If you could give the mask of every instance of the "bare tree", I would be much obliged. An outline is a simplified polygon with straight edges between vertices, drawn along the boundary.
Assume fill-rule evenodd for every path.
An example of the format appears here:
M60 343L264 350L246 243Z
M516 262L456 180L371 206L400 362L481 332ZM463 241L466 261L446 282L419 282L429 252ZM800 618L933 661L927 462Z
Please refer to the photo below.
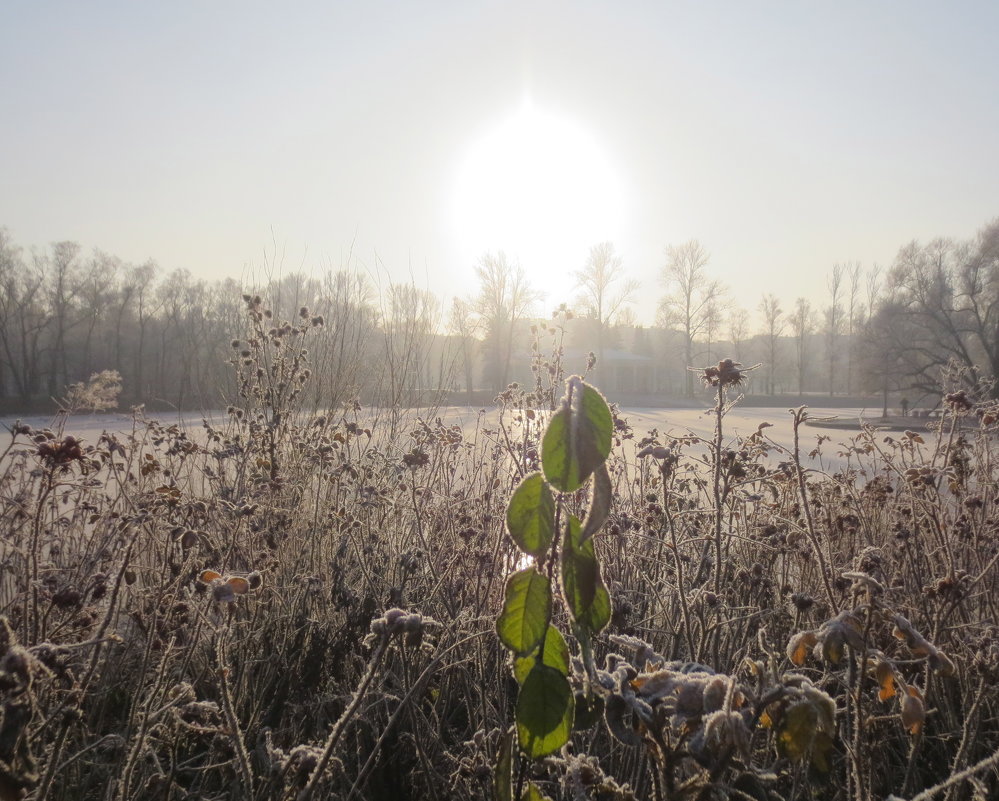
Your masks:
M408 283L394 283L388 287L387 307L383 309L381 326L383 342L382 359L385 381L384 404L394 409L405 403L418 403L422 391L429 389L432 380L428 374L429 356L439 320L440 301L430 291Z
M0 229L0 344L6 365L4 370L20 399L25 403L37 393L42 372L42 336L50 321L44 306L44 288L45 276L37 261L33 259L30 266L24 262L21 249L12 243L4 230Z
M876 339L884 360L908 378L908 386L930 392L939 390L940 369L952 360L963 367L970 383L999 376L999 219L984 227L973 241L964 243L938 238L924 247L913 241L900 250L888 278L888 293L878 307L868 334ZM999 398L998 382L992 391Z
M878 303L881 297L883 286L883 281L882 268L875 264L868 272L866 276L865 319L870 320L874 315Z
M467 402L471 404L475 381L474 376L474 364L473 345L475 338L481 327L480 321L474 312L473 303L468 300L457 298L453 299L449 315L448 326L450 333L458 338L458 344L461 360Z
M803 395L805 386L808 361L808 339L814 329L813 313L809 302L804 298L799 297L796 301L795 308L788 320L795 340L796 363L798 379L798 394Z
M660 302L658 318L662 327L678 329L683 341L685 367L693 366L695 340L705 334L708 327L714 320L713 316L725 291L722 283L709 278L705 270L709 257L698 241L692 240L681 245L666 247L666 264L662 273L662 280L667 289L667 294ZM694 396L693 373L685 371L685 393L689 398Z
M775 375L780 349L780 339L785 327L785 322L779 299L771 293L763 296L758 307L763 319L763 332L766 347L767 385L767 392L771 395L775 395Z
M638 319L632 307L624 307L614 316L613 325L615 328L628 329L636 328L639 324Z
M514 348L515 329L518 321L525 317L539 298L538 293L532 289L522 266L510 262L501 250L496 255L486 254L475 269L480 285L476 307L482 319L485 337L487 380L493 390L498 392L507 387Z
M866 321L863 327L863 335L858 342L857 353L858 372L861 385L866 391L881 393L883 398L883 415L887 417L889 405L889 392L917 387L925 391L939 392L939 385L933 380L920 381L919 375L913 375L905 357L906 347L903 343L919 336L918 332L913 331L904 311L887 302L881 309Z
M83 327L80 361L80 376L88 376L112 365L112 355L107 350L101 351L100 334L106 334L102 339L107 340L107 332L103 329L107 324L107 315L114 301L117 280L121 265L119 259L95 250L82 271L82 278L79 289Z
M334 409L358 397L372 381L374 371L370 366L378 360L368 354L376 338L377 313L374 304L374 292L367 277L348 265L335 270L327 266L316 311L326 319L322 335L312 358L315 369L317 407Z
M706 354L705 358L707 363L712 363L716 357L712 347L717 344L722 336L719 332L722 327L724 319L724 313L722 303L717 299L713 298L708 303L705 309L704 337L706 348Z
M862 274L862 268L860 262L854 262L847 265L846 270L848 280L847 303L847 331L848 345L846 349L847 365L847 393L852 394L854 390L854 358L856 350L856 331L861 321L862 307L860 296L860 289Z
M741 307L734 307L729 310L727 321L728 327L728 338L732 345L734 358L739 362L743 361L742 347L747 337L749 328L749 312L745 309Z
M592 247L584 268L573 273L580 294L576 302L584 315L594 320L596 324L597 340L596 346L597 362L596 369L598 376L603 362L607 327L613 323L615 317L625 304L630 303L640 284L634 280L624 280L622 258L616 254L612 242L602 242ZM622 282L618 288L612 289L612 284Z
M36 257L39 268L45 277L45 290L47 311L51 318L49 342L49 361L47 387L49 397L56 397L69 382L69 360L67 350L67 335L81 322L74 309L79 283L79 266L77 262L80 246L74 242L64 241L53 244L51 257L41 255Z
M128 267L126 272L124 293L137 328L137 335L135 339L132 363L133 391L136 398L149 397L149 387L145 384L146 348L151 319L155 317L159 310L155 290L155 280L159 268L151 261L137 267Z
M830 396L834 394L835 388L835 375L836 367L839 361L839 338L842 326L842 313L841 300L844 269L841 264L835 264L827 280L830 302L824 313L825 321L826 351L826 359L828 375L828 389Z
M21 269L22 263L20 249L11 241L6 229L0 227L0 312L4 312L0 319L0 399L8 395L8 378L15 368L12 344L13 332L9 315L11 308L8 288L14 274Z

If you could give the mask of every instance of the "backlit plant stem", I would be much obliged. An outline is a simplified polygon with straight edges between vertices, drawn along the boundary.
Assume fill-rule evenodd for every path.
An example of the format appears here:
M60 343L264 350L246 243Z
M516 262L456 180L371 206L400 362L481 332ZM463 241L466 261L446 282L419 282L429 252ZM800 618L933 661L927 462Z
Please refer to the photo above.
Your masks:
M793 459L802 511L805 517L807 533L815 556L818 563L827 599L834 614L839 614L839 607L831 583L828 569L815 528L814 520L808 498L806 485L800 457L800 426L806 417L805 407L800 407L796 410L792 410L793 420L793 436L794 440Z

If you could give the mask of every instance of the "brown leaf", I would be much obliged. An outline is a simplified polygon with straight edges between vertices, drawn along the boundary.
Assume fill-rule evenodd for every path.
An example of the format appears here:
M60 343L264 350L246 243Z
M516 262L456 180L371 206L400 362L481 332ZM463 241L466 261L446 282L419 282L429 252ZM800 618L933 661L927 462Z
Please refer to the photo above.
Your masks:
M904 727L908 730L910 734L917 734L921 732L925 719L925 706L923 700L918 695L912 694L913 688L909 687L910 693L903 697L901 704L901 720Z
M806 631L795 634L789 641L786 652L789 660L796 666L802 666L807 658L808 651L817 644L818 640L816 633L813 631Z

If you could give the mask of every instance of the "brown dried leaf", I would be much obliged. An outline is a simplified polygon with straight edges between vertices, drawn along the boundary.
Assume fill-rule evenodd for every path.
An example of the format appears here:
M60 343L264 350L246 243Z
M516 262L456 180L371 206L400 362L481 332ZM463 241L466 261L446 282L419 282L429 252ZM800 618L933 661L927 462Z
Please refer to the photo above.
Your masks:
M908 730L910 734L917 734L921 732L925 719L925 705L920 695L912 694L914 688L910 687L909 690L910 694L903 697L901 704L901 720L904 727Z
M804 631L793 635L789 641L786 652L789 660L796 666L802 666L807 658L808 651L817 644L818 640L816 633L813 631Z

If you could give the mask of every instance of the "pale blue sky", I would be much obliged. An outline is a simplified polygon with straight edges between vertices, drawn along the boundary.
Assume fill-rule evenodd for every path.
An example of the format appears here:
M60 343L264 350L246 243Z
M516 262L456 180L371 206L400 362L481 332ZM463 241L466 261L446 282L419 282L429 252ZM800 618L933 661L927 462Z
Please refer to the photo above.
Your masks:
M638 314L651 321L665 245L697 237L712 255L711 271L730 285L739 303L754 310L762 291L775 291L789 305L798 294L821 298L827 272L836 261L889 264L900 245L913 238L968 237L999 212L999 63L995 51L999 3L858 2L601 3L587 2L448 3L50 2L7 0L0 29L0 223L23 246L70 238L136 262L153 257L165 270L184 266L200 277L223 277L259 264L273 233L286 254L286 269L340 262L350 246L368 268L381 261L386 276L415 278L440 293L474 290L468 244L458 244L453 221L455 175L464 151L518 110L526 94L539 109L565 117L595 140L619 175L625 198L625 222L615 241L631 273L645 284ZM561 271L574 269L589 243L566 242L564 264L525 264L551 294Z

